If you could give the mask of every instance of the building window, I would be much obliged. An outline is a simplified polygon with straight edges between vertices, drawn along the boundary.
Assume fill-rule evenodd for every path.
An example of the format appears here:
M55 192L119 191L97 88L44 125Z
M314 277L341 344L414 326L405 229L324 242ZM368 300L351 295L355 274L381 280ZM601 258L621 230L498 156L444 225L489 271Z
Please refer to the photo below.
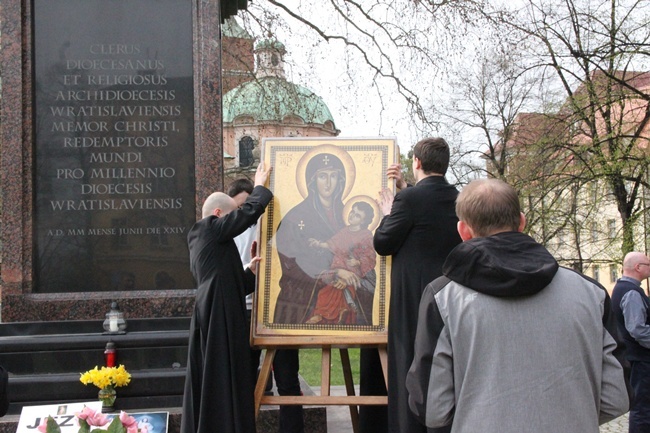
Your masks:
M611 283L615 283L616 282L618 278L617 271L617 267L615 264L611 264L610 267L610 281Z
M250 136L245 136L240 139L239 144L239 163L240 167L248 167L252 165L254 161L253 155L254 141Z
M616 236L616 220L614 219L608 219L607 221L608 231L608 235L609 239L614 239Z
M590 229L591 231L591 241L593 242L597 242L598 240L598 228L596 223L594 221L591 225Z
M598 203L599 201L599 193L598 188L596 184L593 184L591 189L592 197L592 202L594 203Z
M593 278L598 282L600 282L600 272L599 265L595 265L593 271Z

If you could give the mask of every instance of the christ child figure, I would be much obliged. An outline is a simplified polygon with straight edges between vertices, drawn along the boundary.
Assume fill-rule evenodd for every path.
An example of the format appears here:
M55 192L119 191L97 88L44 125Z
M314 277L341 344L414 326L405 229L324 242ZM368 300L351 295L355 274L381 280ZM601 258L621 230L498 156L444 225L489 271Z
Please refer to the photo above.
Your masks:
M318 293L316 303L310 318L305 322L315 324L356 324L359 310L357 291L363 278L376 267L376 253L373 247L373 240L372 233L368 228L374 217L374 210L369 204L363 201L355 202L348 216L348 225L335 234L327 242L320 242L314 238L309 240L311 248L329 249L333 255L330 274L333 281L322 288ZM340 278L341 274L348 277Z

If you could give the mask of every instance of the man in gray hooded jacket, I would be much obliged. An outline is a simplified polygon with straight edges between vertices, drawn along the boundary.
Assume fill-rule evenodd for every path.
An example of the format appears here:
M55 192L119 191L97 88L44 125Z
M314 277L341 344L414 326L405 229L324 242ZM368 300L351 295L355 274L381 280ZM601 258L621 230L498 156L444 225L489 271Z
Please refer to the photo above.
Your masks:
M598 433L599 425L625 413L628 408L628 398L621 364L614 355L617 345L613 337L616 327L606 291L595 282L571 270L561 267L545 248L520 231L526 226L516 191L504 182L494 179L475 180L464 188L457 200L458 230L463 242L450 253L443 267L443 275L427 286L421 300L415 346L415 357L407 377L410 407L421 422L429 427L452 425L452 433L590 432Z

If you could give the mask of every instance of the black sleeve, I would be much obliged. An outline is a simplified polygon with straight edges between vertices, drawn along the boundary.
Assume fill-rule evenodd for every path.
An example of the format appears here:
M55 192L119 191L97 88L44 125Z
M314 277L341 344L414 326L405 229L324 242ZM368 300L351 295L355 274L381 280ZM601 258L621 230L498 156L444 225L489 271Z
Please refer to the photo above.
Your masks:
M373 245L377 253L383 256L394 255L399 251L413 226L412 212L404 198L404 194L398 193L395 197L392 206L390 214L382 218L373 238Z
M406 386L408 393L408 400L411 411L422 424L426 426L426 414L429 383L434 353L440 336L445 326L434 296L451 281L449 278L442 276L427 285L424 290L419 307L417 330L414 345L414 357L406 378Z
M624 358L625 347L619 332L618 328L611 304L611 298L605 288L596 280L585 275L578 273L584 278L591 282L605 293L604 308L602 321L605 329L610 334L617 344L616 348L612 353L622 366L625 380L625 384L630 401L632 400L633 392L630 383L631 364ZM565 268L575 272L577 271L569 268Z
M617 344L616 348L612 353L622 366L624 374L626 388L630 401L632 401L633 393L630 382L631 365L625 358L625 348L619 333L617 323L611 307L611 299L607 291L603 288L605 295L603 319L603 324L608 333L613 337Z
M252 293L255 291L256 283L256 276L252 271L250 268L246 268L244 274L245 272L245 294L247 295ZM260 267L258 263L258 272Z
M217 239L220 242L231 240L242 233L249 227L257 222L258 218L264 213L266 207L272 199L273 195L267 188L257 185L241 207L220 218L213 218L211 221L211 228Z

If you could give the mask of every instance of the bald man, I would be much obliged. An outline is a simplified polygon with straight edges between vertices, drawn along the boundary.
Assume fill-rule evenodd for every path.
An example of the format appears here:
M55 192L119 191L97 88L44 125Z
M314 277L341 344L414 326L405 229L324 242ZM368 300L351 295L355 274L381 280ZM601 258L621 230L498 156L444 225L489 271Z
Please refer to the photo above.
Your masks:
M631 363L631 370L629 380L633 393L629 418L629 433L650 432L650 324L648 318L648 310L650 306L650 300L641 287L641 282L650 277L650 261L645 254L638 252L630 252L625 256L623 264L623 275L616 283L612 296L613 311L617 320L619 333L625 345L625 358Z
M254 290L256 269L260 258L253 253L250 264L245 270L233 239L257 221L272 198L272 193L265 186L270 169L265 169L263 163L258 167L255 177L255 188L240 208L233 198L221 192L215 192L206 199L202 209L202 219L195 223L188 235L191 269L197 283L196 302L191 324L181 429L181 433L255 433L254 394L255 378L250 368L243 368L250 364L249 331L246 317L245 296Z

